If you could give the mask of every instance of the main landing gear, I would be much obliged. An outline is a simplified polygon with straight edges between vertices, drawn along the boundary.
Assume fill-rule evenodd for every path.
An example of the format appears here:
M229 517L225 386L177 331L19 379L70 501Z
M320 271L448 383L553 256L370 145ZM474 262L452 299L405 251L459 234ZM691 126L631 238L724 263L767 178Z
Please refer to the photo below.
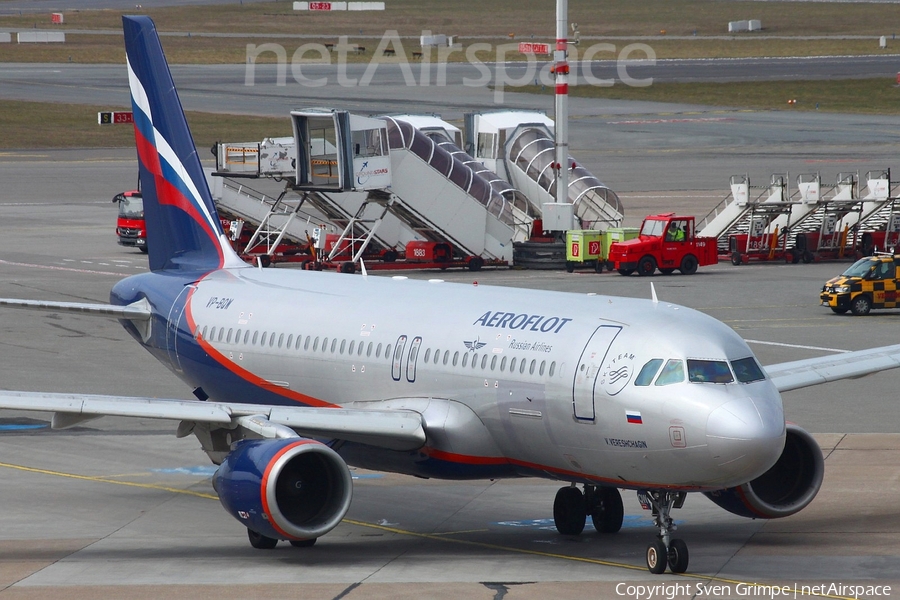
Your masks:
M658 540L648 546L646 553L646 563L650 572L656 574L664 573L667 567L674 573L683 573L687 570L689 559L689 553L685 542L680 539L672 539L672 534L677 528L669 513L674 508L681 508L686 496L686 492L648 491L638 491L638 499L645 510L653 509L654 525L659 529Z
M595 529L601 533L614 533L619 531L622 525L624 512L621 496L616 488L585 485L583 492L573 485L559 489L554 502L554 519L557 530L563 535L579 535L583 531L586 521L586 516L590 513Z

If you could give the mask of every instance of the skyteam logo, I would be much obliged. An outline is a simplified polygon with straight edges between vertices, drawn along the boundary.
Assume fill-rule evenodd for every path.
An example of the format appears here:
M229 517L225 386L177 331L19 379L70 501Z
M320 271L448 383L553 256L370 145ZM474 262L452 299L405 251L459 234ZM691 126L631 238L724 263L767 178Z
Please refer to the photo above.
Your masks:
M629 381L634 371L633 363L634 353L619 353L608 358L601 375L601 385L604 392L609 396L613 396L622 391Z
M532 315L525 313L516 313L500 311L489 311L484 314L472 324L486 327L546 333L559 333L564 326L573 319L556 316Z

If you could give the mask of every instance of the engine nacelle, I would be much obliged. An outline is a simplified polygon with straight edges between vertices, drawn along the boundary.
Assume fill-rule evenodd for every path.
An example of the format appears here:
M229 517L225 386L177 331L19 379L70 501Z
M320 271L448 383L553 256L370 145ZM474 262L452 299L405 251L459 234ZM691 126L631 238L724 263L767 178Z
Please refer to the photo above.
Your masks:
M319 442L302 438L268 440L245 440L237 443L236 447L225 459L214 476L214 486L225 509L249 529L273 539L304 540L316 538L327 533L339 524L349 508L352 495L352 479L347 465L335 451Z
M704 494L715 503L729 512L745 517L770 519L790 516L805 508L817 494L824 478L824 461L820 447L808 432L792 424L787 424L785 446L776 464L761 476L741 486Z

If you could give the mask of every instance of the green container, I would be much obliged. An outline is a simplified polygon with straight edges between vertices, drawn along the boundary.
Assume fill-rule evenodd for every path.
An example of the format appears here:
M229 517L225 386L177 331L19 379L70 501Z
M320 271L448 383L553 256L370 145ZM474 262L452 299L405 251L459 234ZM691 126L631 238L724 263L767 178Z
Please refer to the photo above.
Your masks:
M626 241L632 239L637 238L641 228L629 227L620 227L618 228L611 228L605 231L603 235L602 246L602 254L604 261L609 255L609 248L612 243Z
M593 230L568 230L566 234L567 261L574 263L592 262L600 259L603 253L602 232Z

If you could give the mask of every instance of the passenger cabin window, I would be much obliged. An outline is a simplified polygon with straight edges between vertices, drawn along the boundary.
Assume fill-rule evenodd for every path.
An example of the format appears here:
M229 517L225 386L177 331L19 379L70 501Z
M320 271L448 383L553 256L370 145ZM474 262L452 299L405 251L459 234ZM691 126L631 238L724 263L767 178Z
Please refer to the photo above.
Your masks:
M656 386L661 386L684 382L684 369L682 361L677 359L671 359L667 361L655 383Z
M637 386L649 386L654 378L663 362L663 359L652 359L643 366L635 380L634 385Z
M689 381L695 383L718 383L722 384L734 382L734 378L726 361L687 359Z
M747 358L736 360L731 362L737 380L742 383L748 383L765 379L765 374L752 356Z

